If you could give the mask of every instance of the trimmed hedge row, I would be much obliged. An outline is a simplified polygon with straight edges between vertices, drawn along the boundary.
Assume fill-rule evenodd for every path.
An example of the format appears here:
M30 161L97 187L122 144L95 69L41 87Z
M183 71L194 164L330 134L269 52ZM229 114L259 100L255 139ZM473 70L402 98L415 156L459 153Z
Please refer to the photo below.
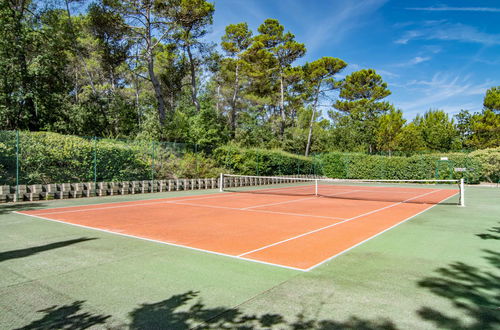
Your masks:
M94 168L97 174L96 181L124 181L156 179L165 179L205 177L215 177L221 172L228 172L250 175L279 175L314 174L337 178L368 179L457 179L463 177L470 183L476 183L481 181L500 182L500 148L480 150L468 154L460 153L415 155L410 157L398 156L386 156L333 152L309 158L292 154L279 150L270 150L254 148L246 149L231 145L220 147L212 151L195 152L199 150L181 144L138 141L124 141L109 139L95 139L44 132L20 132L19 179L20 184L39 184L73 182L90 182L94 180ZM0 131L0 184L14 185L16 180L16 132ZM455 172L454 168L466 168L467 172ZM440 161L443 156L448 157L449 161Z
M469 154L459 153L434 154L416 155L408 157L398 156L387 156L369 155L357 153L349 153L333 152L324 154L320 157L323 171L323 175L334 178L361 179L454 179L465 178L467 183L476 183L483 181L498 182L500 178L500 148L481 150ZM467 169L463 172L455 171L456 168ZM447 161L440 160L443 157L448 157Z
M254 148L246 149L231 145L217 148L213 153L213 157L218 165L225 168L231 172L246 175L266 175L270 176L275 175L312 174L322 174L315 159L292 154L279 150L270 150Z
M98 182L124 181L158 179L167 179L205 177L216 177L222 170L217 168L212 160L205 158L203 152L195 154L186 145L169 143L155 143L144 141L126 141L111 139L96 139L65 135L47 132L19 132L19 183L24 184L34 184L90 182L94 181L94 171ZM16 132L8 131L0 131L0 184L14 185L16 181Z

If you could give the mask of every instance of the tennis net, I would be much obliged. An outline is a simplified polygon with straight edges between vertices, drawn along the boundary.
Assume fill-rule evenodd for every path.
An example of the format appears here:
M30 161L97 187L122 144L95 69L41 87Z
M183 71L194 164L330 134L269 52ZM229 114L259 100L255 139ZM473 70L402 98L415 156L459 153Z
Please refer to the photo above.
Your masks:
M432 204L454 204L465 207L464 180L371 180L345 179L336 179L316 177L270 176L257 176L226 174L220 174L220 191L255 194L297 196L312 196L341 199L409 203Z

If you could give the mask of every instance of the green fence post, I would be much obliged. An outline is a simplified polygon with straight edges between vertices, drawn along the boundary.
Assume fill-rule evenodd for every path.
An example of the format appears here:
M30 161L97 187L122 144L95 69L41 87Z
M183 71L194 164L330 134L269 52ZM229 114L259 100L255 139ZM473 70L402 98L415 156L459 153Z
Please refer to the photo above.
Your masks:
M155 157L155 143L156 142L152 141L152 157L151 174L151 180L153 183L154 179L154 173Z
M20 131L16 130L16 200L18 203L19 199L19 132Z
M259 176L259 164L260 158L258 153L256 153L257 165L257 170L256 168L257 172L256 175Z
M97 189L97 137L94 136L94 152L93 150L94 156L93 163L94 181L94 189Z
M197 178L199 178L199 174L198 157L198 150L196 142L194 145L195 161L196 177Z

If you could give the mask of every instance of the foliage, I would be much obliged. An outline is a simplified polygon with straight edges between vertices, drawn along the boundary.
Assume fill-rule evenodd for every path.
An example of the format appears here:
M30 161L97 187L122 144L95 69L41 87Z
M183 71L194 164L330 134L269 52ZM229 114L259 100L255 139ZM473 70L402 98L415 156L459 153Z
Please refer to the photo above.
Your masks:
M137 140L96 139L42 132L21 132L19 144L20 159L19 180L20 184L38 184L72 182L94 182L94 166L97 181L149 180L152 176L156 179L206 177L216 177L222 170L216 167L215 162L207 157L202 148L198 150L194 145L155 143ZM0 184L15 184L16 174L16 138L14 132L0 131L2 139L0 143Z
M316 168L313 159L284 152L280 150L270 150L253 148L249 149L244 149L234 145L230 145L218 148L214 152L214 158L218 165L238 174L255 175L281 175L304 174L313 174L317 172L318 168Z
M410 121L406 121L403 109L398 110L384 99L391 94L388 85L375 70L368 68L353 72L341 80L336 77L348 64L341 59L334 57L320 57L304 64L296 64L307 52L306 44L301 42L276 19L265 19L253 32L245 22L228 25L220 42L221 54L207 37L215 11L215 4L205 0L107 0L43 1L0 1L0 129L13 130L48 131L75 135L193 143L202 145L221 146L229 142L250 148L279 149L305 155L335 151L375 153L379 152L411 154L424 151L475 150L500 146L500 87L492 87L485 93L482 112L473 113L463 110L452 119L443 110L430 110Z
M471 158L476 159L480 165L482 174L482 179L491 182L500 182L500 147L496 147L498 148L493 148L475 151L470 154Z
M485 173L482 172L483 161L476 156L460 153L414 155L409 157L403 156L390 156L370 155L359 153L348 153L335 152L325 154L320 157L324 176L335 178L358 179L406 179L410 180L425 179L457 179L464 177L468 183L476 183L485 178ZM455 172L453 168L468 168L467 172ZM442 156L448 157L449 161L440 161Z
M485 108L493 111L498 112L500 111L500 86L496 87L493 87L487 90L484 100L484 106Z

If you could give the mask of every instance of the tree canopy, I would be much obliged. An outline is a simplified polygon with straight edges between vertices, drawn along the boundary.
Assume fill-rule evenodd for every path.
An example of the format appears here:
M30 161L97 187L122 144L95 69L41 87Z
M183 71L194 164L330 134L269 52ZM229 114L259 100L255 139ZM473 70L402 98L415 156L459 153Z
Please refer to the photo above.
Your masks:
M307 155L335 150L392 153L411 153L425 151L469 150L500 146L500 86L493 86L485 92L483 110L473 113L464 109L452 117L440 109L421 109L421 114L411 120L405 117L405 109L398 109L386 99L391 94L390 87L374 69L366 68L339 76L349 64L339 58L327 56L304 62L308 40L302 40L275 18L265 19L253 32L245 21L228 25L219 43L209 42L207 35L211 28L216 7L214 3L204 0L81 0L75 1L7 0L0 3L0 130L48 131L87 136L137 138L213 145L234 144L247 147L276 148Z

